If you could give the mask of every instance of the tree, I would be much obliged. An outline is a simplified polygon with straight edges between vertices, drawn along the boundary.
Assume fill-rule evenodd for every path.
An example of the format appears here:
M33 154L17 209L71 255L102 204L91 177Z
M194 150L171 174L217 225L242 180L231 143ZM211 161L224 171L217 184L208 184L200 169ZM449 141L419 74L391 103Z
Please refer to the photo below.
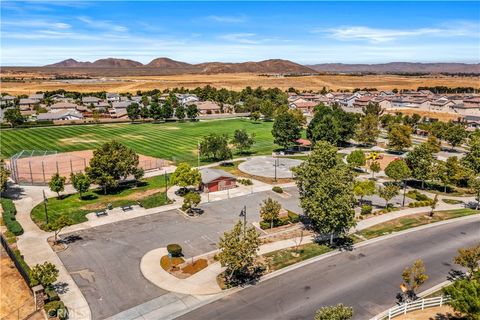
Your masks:
M233 137L232 142L235 147L239 152L240 153L244 153L248 152L255 141L255 136L254 134L250 135L249 136L245 129L236 129Z
M412 130L410 126L403 125L399 124L395 124L390 127L388 134L388 147L393 150L400 152L407 148L408 148L412 145L411 138Z
M252 112L251 111L250 118L251 120L255 122L257 122L260 118L260 112L256 111Z
M378 117L373 114L368 114L363 116L360 121L357 127L355 135L355 139L359 142L365 144L371 144L369 145L376 144L377 136L380 134Z
M354 195L360 197L360 203L364 202L363 201L363 197L375 194L376 188L375 190L375 185L374 181L368 180L363 180L361 181L355 181L354 186L354 190L353 188Z
M271 132L274 138L274 143L275 143L281 146L285 149L287 149L295 145L296 140L298 140L301 136L301 126L297 119L290 113L287 112L282 114L278 115L274 122L273 127Z
M186 110L186 114L189 119L192 120L196 119L198 116L199 112L198 108L196 104L191 104L187 106Z
M138 103L133 102L126 108L128 117L131 119L132 123L133 122L140 117L140 107L138 104Z
M331 306L323 307L322 308L317 310L315 315L314 320L348 320L352 319L353 315L353 308L344 306L343 304L339 304L335 306Z
M288 112L292 114L297 120L298 122L302 127L306 125L307 121L306 117L301 110L297 109L288 109L288 107L286 107L287 111ZM278 110L282 109L280 108L276 109ZM278 112L277 115L278 117Z
M50 190L57 193L57 194L60 199L60 192L64 191L65 184L66 178L59 175L59 174L57 171L51 178L49 185Z
M200 153L201 157L210 159L223 161L232 158L232 153L228 143L229 142L228 135L221 135L216 133L212 133L207 136L203 137L202 141L200 143Z
M5 110L4 115L4 120L9 123L12 128L18 125L21 125L25 120L20 111L18 108L10 108Z
M391 184L389 184L384 187L379 187L377 192L380 197L386 201L385 207L388 208L389 201L393 198L398 195L399 191L399 187L397 185Z
M441 151L441 143L439 139L433 135L429 135L426 142L425 143L428 148L430 148L431 153L435 154Z
M396 182L407 179L411 176L411 171L404 160L402 159L395 159L395 160L389 163L385 169L385 174Z
M319 141L306 161L294 169L296 180L300 195L300 203L314 230L321 235L330 234L330 243L332 243L334 234L341 236L345 235L351 227L355 225L354 213L353 206L356 201L353 192L354 177L350 169L337 156L337 148L327 142Z
M150 118L151 116L150 109L146 106L144 106L140 108L140 117L144 120Z
M381 170L380 163L377 161L372 161L369 167L370 167L370 169L372 173L372 179L374 179L374 174L380 172Z
M3 160L0 160L0 192L2 192L6 190L8 185L8 180L10 176L10 171L6 169Z
M175 110L175 116L176 116L178 120L182 121L185 118L186 114L185 107L182 106L184 105L179 105Z
M414 295L416 290L428 279L428 274L427 276L426 271L423 260L419 259L414 262L412 266L405 267L402 273L402 278L410 293Z
M459 265L467 269L468 273L467 278L470 280L479 269L480 265L480 243L468 248L460 248L458 251L458 255L453 259L454 263Z
M54 244L58 243L57 238L62 229L73 224L74 223L72 219L65 215L61 215L60 217L47 225L47 229L50 231L54 231Z
M469 150L465 156L462 161L463 161L464 165L468 167L473 170L473 171L476 175L480 175L480 135L475 135L477 136L472 136L468 145L469 146Z
M269 100L262 100L260 103L260 107L259 109L260 113L264 116L264 120L271 120L273 117L275 109L275 106L273 102Z
M430 148L424 144L415 147L412 151L408 153L406 158L406 162L412 173L412 177L421 181L422 183L422 190L424 187L424 182L431 177L433 166L435 159L432 153Z
M86 172L88 176L92 181L101 186L106 194L108 188L114 188L118 186L118 180L127 178L127 177L136 173L139 162L139 157L133 150L118 142L118 141L113 140L105 143L93 152L93 156L89 163L89 167L86 168Z
M172 174L170 180L172 184L177 185L183 188L190 186L198 186L201 181L201 175L199 169L192 169L188 163L180 163Z
M463 144L467 137L467 132L463 124L457 124L449 123L448 127L447 128L444 132L443 134L443 138L452 146L452 150L457 146Z
M366 106L362 108L363 113L366 115L372 115L378 119L383 112L379 104L374 102L369 102Z
M182 210L186 210L186 212L191 212L192 209L197 207L197 206L201 201L201 195L196 192L188 192L184 197L184 202L182 206Z
M150 116L156 121L162 120L164 117L162 105L161 107L158 103L159 102L153 101L152 102L150 105Z
M450 297L450 299L447 303L456 311L461 313L466 316L466 319L472 320L476 320L480 319L480 280L476 279L460 279L455 281L452 285L448 286L443 289L444 294Z
M40 284L46 288L50 287L54 283L56 282L58 277L59 271L54 264L49 262L45 262L42 264L38 264L31 268L30 273L31 286L39 285Z
M307 138L311 140L314 144L318 141L326 141L334 145L340 145L349 141L354 135L357 122L357 116L354 114L345 112L340 106L336 105L331 107L320 104L315 109L314 117L310 122L307 128Z
M244 279L250 275L259 249L260 242L259 235L253 226L248 228L238 221L231 231L225 233L220 239L219 245L220 253L218 254L218 258L222 266L226 268L225 272L227 281L231 283L236 281L243 282Z
M173 117L174 113L174 109L171 103L167 100L162 106L162 109L163 115L165 119L169 119Z
M361 150L353 150L347 157L346 159L348 163L355 167L360 167L365 165L366 164L366 160L365 153Z
M260 208L260 215L263 221L269 221L270 223L270 228L273 228L274 224L274 222L278 221L281 208L281 206L279 202L269 197L269 198L263 201L263 205Z
M438 195L436 194L430 205L431 209L429 216L432 217L433 217L434 213L434 211L438 203Z
M80 172L76 174L72 173L70 179L72 184L76 191L80 193L80 198L82 198L83 193L87 192L90 187L91 182L89 176L81 172Z
M476 210L480 209L480 177L476 176L473 176L469 181L469 185L472 189L476 196L477 205Z

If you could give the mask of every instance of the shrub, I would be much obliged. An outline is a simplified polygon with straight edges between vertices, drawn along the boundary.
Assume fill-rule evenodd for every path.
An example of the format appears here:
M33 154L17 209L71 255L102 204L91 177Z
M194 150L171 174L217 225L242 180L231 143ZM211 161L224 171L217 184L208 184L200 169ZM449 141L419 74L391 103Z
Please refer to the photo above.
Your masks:
M362 205L361 208L361 215L365 215L370 214L372 213L372 209L373 209L371 205Z
M57 317L61 319L66 319L68 315L67 310L63 302L61 301L52 301L50 302L49 302L44 305L44 309L47 313L49 317Z
M410 203L408 206L412 208L419 207L430 206L432 202L431 200L427 200L425 201L418 201Z
M272 189L272 191L276 192L277 193L283 193L283 189L282 188L278 186L274 186Z
M47 287L45 290L46 296L47 294L48 299L50 302L55 301L59 301L60 299L57 292L52 288L51 287Z
M421 193L417 190L414 190L407 192L406 196L414 200L420 201L424 201L431 200L429 197Z
M249 186L254 184L253 183L251 179L237 179L237 182L243 185Z
M22 235L24 231L22 227L18 222L15 217L16 213L16 209L14 204L12 200L10 199L3 198L0 200L3 210L3 219L4 223L9 231L16 236Z
M288 211L288 217L290 222L293 223L297 223L301 220L300 219L299 215L291 211Z
M182 247L178 244L170 244L168 245L167 246L167 250L172 256L173 257L180 257L182 254Z

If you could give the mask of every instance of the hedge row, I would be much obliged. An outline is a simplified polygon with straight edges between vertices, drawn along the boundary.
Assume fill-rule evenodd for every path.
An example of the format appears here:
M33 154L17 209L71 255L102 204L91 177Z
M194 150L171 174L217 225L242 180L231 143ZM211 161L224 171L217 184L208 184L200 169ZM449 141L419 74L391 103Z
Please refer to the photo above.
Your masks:
M431 200L426 200L424 201L418 201L410 203L408 206L412 208L417 207L422 207L429 206L433 203L432 202Z
M9 231L15 235L16 236L22 235L24 231L22 227L18 222L15 217L16 213L16 209L14 204L12 200L10 199L5 198L1 198L0 201L1 204L3 209L3 215L2 215L4 223Z
M292 223L297 223L301 220L300 219L299 215L293 212L289 211L288 212L288 216L282 217L277 220L273 222L273 227L278 227L286 225ZM260 223L260 227L262 230L269 229L271 225L272 224L268 221L261 221Z

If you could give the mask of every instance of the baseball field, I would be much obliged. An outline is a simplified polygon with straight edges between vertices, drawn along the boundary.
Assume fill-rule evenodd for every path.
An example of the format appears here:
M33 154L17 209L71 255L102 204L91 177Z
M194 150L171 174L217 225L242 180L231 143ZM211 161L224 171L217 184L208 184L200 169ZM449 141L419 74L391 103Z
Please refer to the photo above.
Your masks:
M255 143L252 150L255 154L267 154L277 147L273 142L273 138L271 134L272 122L261 122L255 123L246 119L229 119L227 120L212 120L196 122L172 123L157 123L133 124L127 123L115 124L81 125L71 126L16 129L4 129L0 130L1 151L0 156L4 159L9 157L22 150L54 150L60 152L67 152L94 149L105 142L115 139L143 155L179 162L185 161L196 165L197 157L197 143L203 136L213 133L228 134L231 138L236 129L244 129L249 133L255 133Z

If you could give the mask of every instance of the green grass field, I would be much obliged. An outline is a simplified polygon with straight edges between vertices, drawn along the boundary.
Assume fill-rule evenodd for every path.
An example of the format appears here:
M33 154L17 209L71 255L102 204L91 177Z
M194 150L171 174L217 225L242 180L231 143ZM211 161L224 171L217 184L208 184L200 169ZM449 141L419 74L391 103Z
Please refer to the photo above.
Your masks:
M207 121L178 123L114 124L83 125L5 130L0 130L1 147L0 158L7 158L22 150L55 150L59 152L63 152L94 149L104 142L115 139L132 148L138 153L159 158L180 162L185 161L195 165L197 157L196 153L197 143L203 136L213 133L228 134L231 138L236 129L245 129L249 133L255 133L256 142L251 150L256 154L267 154L279 146L273 145L273 138L271 134L272 122L261 122L255 123L246 119L230 119L226 120L211 120Z

